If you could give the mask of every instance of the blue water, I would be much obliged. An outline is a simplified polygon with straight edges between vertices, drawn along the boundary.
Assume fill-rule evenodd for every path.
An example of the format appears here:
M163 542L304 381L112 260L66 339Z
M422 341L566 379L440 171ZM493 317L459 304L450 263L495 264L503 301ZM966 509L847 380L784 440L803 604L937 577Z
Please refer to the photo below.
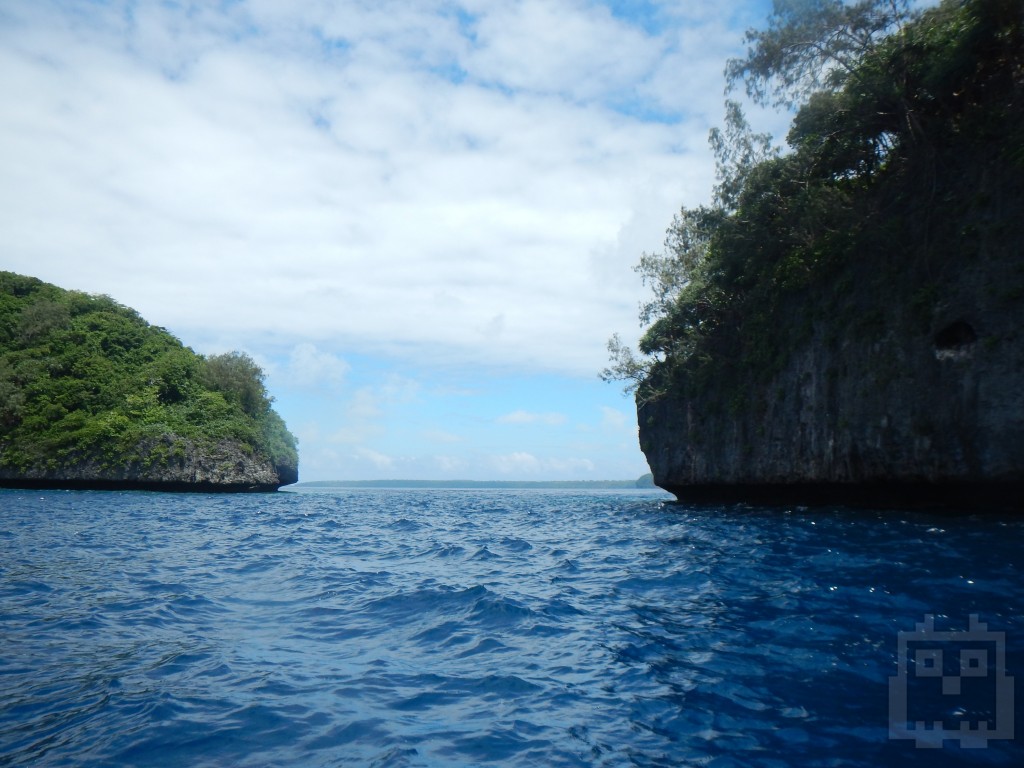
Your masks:
M965 630L973 613L1001 638L1008 675L1024 678L1024 523L1004 518L955 518L903 512L686 507L659 492L347 490L246 496L0 491L0 765L365 766L789 766L1020 765L1019 740L988 740L986 748L964 748L956 739L921 749L913 739L889 739L889 681L897 674L898 636L931 616L937 629ZM997 671L990 667L955 694L913 685L911 706L939 713L943 728L995 717L989 683Z

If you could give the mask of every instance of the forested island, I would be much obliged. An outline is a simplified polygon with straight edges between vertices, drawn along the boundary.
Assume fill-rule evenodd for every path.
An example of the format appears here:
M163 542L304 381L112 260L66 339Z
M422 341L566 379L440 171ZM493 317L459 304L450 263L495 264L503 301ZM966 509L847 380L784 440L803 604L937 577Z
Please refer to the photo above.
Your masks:
M0 487L193 491L268 491L298 481L296 441L272 406L261 369L248 355L236 352L206 357L194 352L163 328L152 326L131 309L107 297L59 288L31 277L0 271Z
M749 54L727 65L729 88L743 88L756 102L794 111L785 153L751 130L738 104L728 101L726 125L710 134L719 174L710 204L681 210L668 231L664 253L644 255L637 268L654 293L640 311L644 332L636 354L613 336L606 378L625 379L635 388L641 443L658 485L685 499L737 499L895 504L1024 507L1024 71L1024 5L1018 0L948 0L921 12L904 2L820 0L810 3L776 2L767 29L748 32Z

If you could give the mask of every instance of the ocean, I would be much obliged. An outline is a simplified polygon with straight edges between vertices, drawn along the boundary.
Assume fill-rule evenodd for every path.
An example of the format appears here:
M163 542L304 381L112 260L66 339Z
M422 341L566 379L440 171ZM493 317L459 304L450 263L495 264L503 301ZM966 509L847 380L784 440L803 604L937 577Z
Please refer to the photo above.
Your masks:
M0 766L796 766L1021 765L1023 694L1012 697L1024 675L1024 521L1006 516L953 516L904 511L688 506L659 491L344 489L237 495L0 491Z

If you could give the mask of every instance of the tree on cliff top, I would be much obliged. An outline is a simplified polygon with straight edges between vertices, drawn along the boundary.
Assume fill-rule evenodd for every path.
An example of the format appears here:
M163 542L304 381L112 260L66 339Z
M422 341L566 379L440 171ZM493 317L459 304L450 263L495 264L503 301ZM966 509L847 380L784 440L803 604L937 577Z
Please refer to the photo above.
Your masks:
M860 0L851 3L840 0L775 0L766 30L747 30L745 38L750 45L746 57L729 61L725 70L730 89L744 83L747 93L757 104L791 108L800 106L815 92L838 92L851 81L859 79L859 69L865 58L877 52L882 44L900 31L913 18L907 0Z
M265 378L263 371L249 355L235 351L206 358L202 371L202 380L211 390L219 392L230 402L238 404L247 415L258 418L265 414L271 407L272 398L269 397L264 384Z
M663 254L644 254L636 268L653 290L653 299L641 305L641 324L647 327L636 354L615 337L608 343L612 362L601 377L627 381L643 402L686 382L699 387L777 368L784 351L772 332L780 308L802 291L822 287L873 242L887 242L895 252L892 227L911 216L926 220L935 215L926 198L969 147L992 146L1007 164L1024 165L1022 106L1024 91L1024 17L1019 0L946 0L936 7L916 14L903 1L777 0L766 30L748 32L749 52L726 67L729 90L741 84L758 103L789 107L801 102L787 139L791 151L781 156L772 152L766 139L750 132L737 106L728 105L726 131L711 132L720 177L710 205L680 211L669 229Z

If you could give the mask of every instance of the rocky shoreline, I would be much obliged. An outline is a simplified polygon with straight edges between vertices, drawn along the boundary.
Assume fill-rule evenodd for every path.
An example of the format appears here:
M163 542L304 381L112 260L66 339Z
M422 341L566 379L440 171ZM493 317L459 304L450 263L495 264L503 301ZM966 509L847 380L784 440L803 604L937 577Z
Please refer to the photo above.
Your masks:
M181 481L111 480L95 479L48 479L15 478L11 479L0 479L0 489L14 489L57 491L140 491L174 493L269 493L279 490L280 484L261 485L223 484Z
M139 446L132 460L122 464L108 465L94 458L72 460L55 467L18 469L0 466L0 487L54 490L137 490L175 492L271 492L298 481L297 467L274 465L270 459L255 454L238 442L226 440L204 446L177 436L165 436L161 439Z

